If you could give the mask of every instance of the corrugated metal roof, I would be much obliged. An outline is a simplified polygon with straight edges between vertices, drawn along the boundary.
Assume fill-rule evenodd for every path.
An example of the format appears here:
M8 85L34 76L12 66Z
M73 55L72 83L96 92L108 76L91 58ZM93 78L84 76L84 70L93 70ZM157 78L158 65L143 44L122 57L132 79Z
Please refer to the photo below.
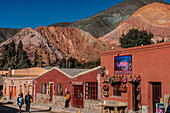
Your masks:
M66 73L73 77L74 76L80 73L90 70L91 69L70 69L62 68L59 70L61 70Z

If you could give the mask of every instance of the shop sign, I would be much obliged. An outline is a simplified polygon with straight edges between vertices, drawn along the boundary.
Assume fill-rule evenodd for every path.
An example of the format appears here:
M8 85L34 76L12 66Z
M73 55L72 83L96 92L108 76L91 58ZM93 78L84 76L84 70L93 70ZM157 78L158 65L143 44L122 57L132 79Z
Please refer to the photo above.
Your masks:
M156 113L165 113L165 103L156 103Z
M72 81L72 84L75 85L83 85L84 82L82 81L80 82L76 81Z
M126 74L132 74L132 55L128 55L126 56L119 56L115 57L115 75Z

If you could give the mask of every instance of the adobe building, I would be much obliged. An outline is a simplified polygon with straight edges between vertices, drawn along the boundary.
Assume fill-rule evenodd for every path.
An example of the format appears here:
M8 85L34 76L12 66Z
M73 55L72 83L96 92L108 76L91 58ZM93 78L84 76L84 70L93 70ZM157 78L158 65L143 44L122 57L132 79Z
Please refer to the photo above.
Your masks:
M0 71L0 93L2 89L3 91L3 77L7 76L8 75L8 71Z
M38 103L51 103L57 105L55 106L59 106L64 107L65 103L65 92L68 91L70 92L71 96L70 106L82 108L84 108L87 110L100 110L100 106L97 106L98 101L101 97L100 93L97 91L101 89L99 85L100 85L100 75L97 73L100 66L93 69L64 69L54 68L43 74L35 78L33 82L33 94L34 100Z
M8 73L5 75L9 75L8 76L4 76L3 79L3 94L5 98L6 96L6 99L16 99L19 93L20 94L22 91L24 97L28 92L32 95L32 91L33 79L34 78L39 75L43 74L45 72L49 70L37 67L32 67L34 68L18 69L9 69Z
M101 75L101 97L107 104L111 104L127 106L129 111L135 111L142 110L142 112L147 113L155 113L156 111L156 103L160 103L160 101L164 102L166 103L169 98L170 92L170 42L164 42L166 43L162 43L144 46L128 48L126 49L109 51L101 53L101 67L103 67L103 73L99 75Z

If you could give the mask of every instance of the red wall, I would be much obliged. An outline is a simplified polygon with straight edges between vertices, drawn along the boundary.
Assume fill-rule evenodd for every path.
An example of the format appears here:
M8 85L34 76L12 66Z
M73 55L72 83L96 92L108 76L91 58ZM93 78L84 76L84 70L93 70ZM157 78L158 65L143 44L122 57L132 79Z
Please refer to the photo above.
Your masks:
M63 97L65 94L65 89L67 88L68 91L70 91L70 86L69 81L70 83L71 79L57 70L55 69L54 69L50 71L41 76L34 80L34 85L36 80L35 90L36 88L36 93L41 93L41 85L42 83L46 83L46 87L49 83L50 82L54 82L54 85L56 89L57 83L63 83ZM33 90L34 92L34 89Z
M123 49L123 53L119 50L112 51L106 52L102 52L101 55L101 66L106 66L106 70L110 71L109 72L109 75L114 75L114 57L118 55L118 53L120 53L119 56L128 55L132 55L132 61L133 75L138 74L142 75L141 76L141 87L142 101L142 105L148 105L149 109L149 113L153 112L152 111L152 87L151 82L161 82L162 97L166 94L170 94L170 81L169 83L170 77L169 75L170 71L170 65L169 67L170 61L170 42L166 42L166 43L157 44L145 46L136 47L125 49ZM113 97L103 98L106 99L115 100L123 102L128 102L128 105L129 109L132 109L132 93L131 89L132 87L130 83L128 83L128 89L127 93L122 93L122 96L120 97ZM110 95L113 95L113 89L114 88L110 87Z
M71 96L73 97L73 91L74 85L83 85L83 90L84 94L83 96L85 100L85 83L88 82L97 82L98 69L91 71L87 73L83 74L71 79L71 78L68 77L57 70L55 69L54 69L50 71L41 76L34 80L34 84L36 83L35 87L36 89L35 93L41 93L41 85L42 83L46 83L47 86L49 83L50 82L54 82L55 88L58 82L59 83L63 83L63 93L64 91L63 97L65 94L65 89L66 87L68 91L70 91ZM73 99L72 97L71 99L70 104L73 105ZM71 80L71 85L70 83ZM33 90L34 91L34 87ZM32 93L34 94L34 92Z
M72 90L71 88L72 92L73 92L74 84L75 85L83 85L83 100L85 100L85 86L86 82L97 82L98 69L95 70L87 73L86 73L72 79L72 85L71 83L72 87ZM85 105L85 101L83 101L83 105ZM73 105L73 101L71 101L72 106ZM72 98L73 97L73 93L72 94Z

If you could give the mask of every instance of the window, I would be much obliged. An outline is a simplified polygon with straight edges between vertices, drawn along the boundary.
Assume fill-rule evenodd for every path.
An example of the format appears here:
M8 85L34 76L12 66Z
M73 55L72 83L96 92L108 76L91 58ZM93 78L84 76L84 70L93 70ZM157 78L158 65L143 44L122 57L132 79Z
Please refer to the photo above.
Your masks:
M121 84L122 83L118 82L116 83L115 83L111 86L113 86L113 96L121 96L121 91L119 89L121 85Z
M42 94L46 94L46 83L42 83L41 86L41 92Z
M63 96L63 84L57 84L57 93L56 94L60 96Z
M86 99L98 100L98 83L96 82L86 82Z

